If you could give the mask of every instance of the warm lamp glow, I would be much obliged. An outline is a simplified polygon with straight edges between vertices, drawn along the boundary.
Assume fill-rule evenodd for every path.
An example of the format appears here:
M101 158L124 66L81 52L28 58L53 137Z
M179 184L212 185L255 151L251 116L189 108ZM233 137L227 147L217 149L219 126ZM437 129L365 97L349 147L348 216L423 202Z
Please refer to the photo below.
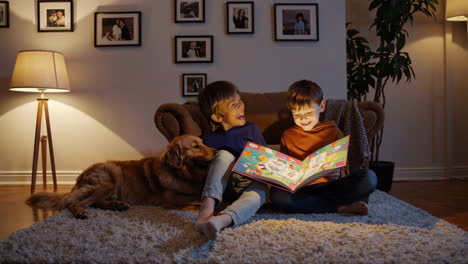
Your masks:
M451 21L468 21L468 0L447 0L446 3L446 20Z
M64 55L60 53L52 51L21 51L17 54L16 63L13 72L10 84L10 90L24 92L70 92L70 86L65 61Z

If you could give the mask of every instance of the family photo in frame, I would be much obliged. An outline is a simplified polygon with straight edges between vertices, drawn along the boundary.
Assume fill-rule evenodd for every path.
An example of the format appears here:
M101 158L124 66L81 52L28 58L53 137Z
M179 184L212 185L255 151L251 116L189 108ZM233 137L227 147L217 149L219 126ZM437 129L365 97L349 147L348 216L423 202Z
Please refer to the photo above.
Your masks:
M175 36L175 63L213 63L213 36Z
M201 23L205 22L205 0L174 0L175 6L174 5L175 15L175 23Z
M254 2L227 2L226 6L227 8L226 14L227 20L227 34L254 34Z
M275 24L275 41L319 41L318 22L318 4L274 4Z
M37 18L38 32L65 32L74 30L73 0L37 0Z
M141 12L137 11L132 11L130 12L101 12L95 13L95 28L94 33L95 43L95 47L127 46L141 46Z
M0 28L3 27L9 27L9 2L7 1L0 1Z
M207 82L207 74L205 73L185 73L187 74L183 74L182 79L183 84L182 87L183 90L182 95L185 96L198 96L201 90L202 89L206 86Z

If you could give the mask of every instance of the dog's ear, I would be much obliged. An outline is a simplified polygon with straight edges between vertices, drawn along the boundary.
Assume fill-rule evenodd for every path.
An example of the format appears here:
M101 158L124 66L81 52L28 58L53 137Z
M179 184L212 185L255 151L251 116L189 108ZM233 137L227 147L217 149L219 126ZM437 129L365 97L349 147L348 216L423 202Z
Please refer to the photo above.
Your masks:
M181 168L183 164L183 154L182 147L177 143L173 142L168 145L167 149L163 154L161 158L163 162L171 167L176 168Z

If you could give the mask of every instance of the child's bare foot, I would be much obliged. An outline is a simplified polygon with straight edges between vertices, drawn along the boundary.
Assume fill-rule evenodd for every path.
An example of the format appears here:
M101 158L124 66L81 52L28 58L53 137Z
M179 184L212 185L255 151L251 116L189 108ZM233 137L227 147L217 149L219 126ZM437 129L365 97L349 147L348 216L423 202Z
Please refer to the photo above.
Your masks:
M338 208L338 213L350 214L363 215L368 215L368 207L366 203L361 201L359 201L351 204L345 205Z
M217 228L215 224L212 220L212 219L214 216L204 221L197 221L195 225L196 230L204 235L210 240L216 240L217 237L220 230Z
M196 230L204 235L210 240L216 240L218 236L220 231L224 228L232 224L232 219L230 215L226 214L222 214L217 216L213 216L205 220L199 220L195 225Z

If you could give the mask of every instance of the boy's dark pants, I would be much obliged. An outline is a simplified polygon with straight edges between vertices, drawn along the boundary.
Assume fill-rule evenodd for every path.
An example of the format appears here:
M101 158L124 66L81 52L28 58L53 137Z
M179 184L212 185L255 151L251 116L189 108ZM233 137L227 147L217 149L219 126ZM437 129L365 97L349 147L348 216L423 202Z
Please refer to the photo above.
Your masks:
M302 213L336 213L339 206L350 204L359 201L366 201L371 193L374 191L377 185L377 178L374 172L368 169L361 169L352 173L348 176L334 181L307 186L299 190L295 193L291 193L277 188L271 188L270 199L274 206L289 212Z

